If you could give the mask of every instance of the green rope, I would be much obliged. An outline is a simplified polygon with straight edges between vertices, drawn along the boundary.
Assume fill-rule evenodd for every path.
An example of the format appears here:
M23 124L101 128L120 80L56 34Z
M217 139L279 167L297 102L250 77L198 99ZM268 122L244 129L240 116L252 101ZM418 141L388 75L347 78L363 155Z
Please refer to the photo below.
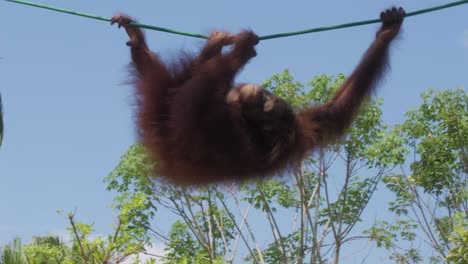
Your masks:
M27 5L45 9L56 11L69 14L90 18L110 22L110 18L103 17L90 14L83 13L71 10L49 6L44 5L31 2L16 0L5 0L7 1ZM130 25L136 26L142 28L159 31L176 34L181 35L189 36L199 38L207 38L209 37L199 34L189 33L170 29L166 28L148 25L137 23L130 23Z
M368 20L344 24L326 27L322 27L304 30L300 31L290 32L268 35L263 36L259 37L259 40L264 40L291 36L338 29L344 28L364 25L376 23L380 23L380 19L375 19L371 20ZM17 0L4 0L11 2L42 8L55 11L81 16L110 22L109 18L102 17L94 15L82 13L70 10L54 7L39 4L25 1ZM199 38L207 38L207 36L199 34L184 32L161 27L154 26L137 23L131 23L131 25L147 29L159 31L181 35L189 36ZM406 17L427 13L435 11L468 3L468 0L463 0L461 1L453 2L447 4L424 9L412 12L406 14Z
M368 20L356 22L349 23L338 25L326 27L322 27L305 30L299 31L282 33L263 36L258 38L260 40L264 40L291 36L311 33L325 31L358 26L376 23L382 22L380 19L374 19L372 20ZM418 15L435 11L443 9L468 3L468 0L465 0L446 4L411 12L406 14L405 17L408 17Z

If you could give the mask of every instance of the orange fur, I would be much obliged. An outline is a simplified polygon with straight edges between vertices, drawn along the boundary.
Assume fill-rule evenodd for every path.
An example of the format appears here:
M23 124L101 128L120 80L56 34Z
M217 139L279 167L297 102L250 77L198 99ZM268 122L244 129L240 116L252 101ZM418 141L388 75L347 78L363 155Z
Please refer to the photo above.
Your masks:
M341 135L350 124L363 99L372 91L383 74L387 63L387 55L390 44L399 32L405 13L403 9L394 8L380 14L383 23L374 41L355 70L345 82L332 100L326 104L301 110L296 113L282 100L254 85L239 85L233 89L236 74L256 53L254 47L258 41L256 35L247 30L236 35L221 32L214 32L198 56L194 58L182 58L180 63L170 69L160 61L157 55L148 50L142 30L127 24L133 20L122 14L113 17L112 22L124 27L131 38L127 45L131 47L132 58L135 69L137 108L137 124L140 140L158 164L158 174L179 185L199 185L227 181L237 182L257 177L265 177L296 163L317 146ZM231 52L225 54L221 53L222 46L234 45Z

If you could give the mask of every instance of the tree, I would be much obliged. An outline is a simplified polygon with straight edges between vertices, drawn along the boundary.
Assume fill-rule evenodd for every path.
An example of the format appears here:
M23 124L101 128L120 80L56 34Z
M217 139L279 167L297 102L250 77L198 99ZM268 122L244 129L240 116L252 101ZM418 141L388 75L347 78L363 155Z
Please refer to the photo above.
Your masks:
M72 263L97 264L123 263L132 257L145 252L145 246L149 245L149 226L146 222L146 219L150 218L151 212L147 213L147 205L145 197L139 194L134 195L124 192L115 198L119 203L114 206L119 212L116 223L113 227L113 233L106 236L99 236L91 240L90 235L94 232L93 225L75 221L75 215L71 213L67 215L71 227L69 229L73 238L72 250L75 254L77 261ZM133 263L140 263L137 257Z
M10 244L3 247L0 253L0 264L27 264L24 254L22 246L21 241L19 238L15 238Z
M396 127L392 136L405 143L408 150L414 155L409 165L409 173L402 165L402 174L384 177L384 181L390 191L394 193L396 197L389 205L389 210L395 214L398 220L394 223L383 221L378 222L369 232L378 245L386 248L392 252L392 257L398 263L417 263L423 259L414 246L416 237L421 238L430 248L430 262L439 263L444 260L464 263L468 260L466 239L468 226L468 110L468 97L463 88L437 92L432 90L422 94L423 104L417 109L412 110L406 113L407 120L402 124ZM398 239L409 242L409 244L397 243Z
M260 181L251 181L241 185L228 183L197 188L180 188L168 184L161 178L151 173L158 164L150 162L142 147L137 144L132 145L122 157L116 168L106 177L107 189L117 193L113 207L118 214L111 234L92 238L93 225L76 221L74 213L65 215L70 224L69 230L73 239L69 245L52 236L37 237L23 249L18 241L4 248L0 264L13 263L129 263L140 263L141 254L151 257L144 263L185 264L270 263L339 263L346 248L357 241L375 240L377 246L387 249L395 263L447 262L461 264L466 263L468 252L468 178L468 110L466 94L462 88L438 92L430 90L422 95L424 101L419 108L408 112L406 122L391 128L382 123L380 107L383 100L371 100L363 106L346 136L308 156L300 166L287 170L273 178ZM296 81L286 72L272 76L263 86L283 98L296 108L328 100L346 77L318 76L306 85ZM396 221L380 220L364 232L359 224L364 218L363 213L382 181L389 191L395 195L395 200L389 203L389 212L395 216ZM165 244L165 255L157 256L147 250L156 239ZM173 220L168 230L163 230L157 221L170 215Z
M231 185L210 186L203 188L179 188L167 185L157 177L151 178L146 156L140 146L134 144L122 158L120 163L107 179L110 190L144 196L146 201L152 205L152 217L157 215L156 209L174 213L178 217L167 234L153 232L154 236L166 244L164 263L232 263L237 259L253 263L323 263L329 260L338 264L343 245L367 237L352 232L382 178L388 174L395 165L403 162L406 152L398 138L391 134L381 121L380 100L374 100L363 106L353 126L346 136L313 154L304 161L301 167L286 171L282 177L259 182L253 181L241 186ZM284 99L294 107L303 107L311 102L321 103L330 99L345 77L317 76L306 86L296 81L286 71L273 77L262 85Z
M77 254L72 253L71 247L66 244L60 237L51 235L43 236L33 237L32 242L24 247L24 251L26 259L28 264L70 264L77 263Z

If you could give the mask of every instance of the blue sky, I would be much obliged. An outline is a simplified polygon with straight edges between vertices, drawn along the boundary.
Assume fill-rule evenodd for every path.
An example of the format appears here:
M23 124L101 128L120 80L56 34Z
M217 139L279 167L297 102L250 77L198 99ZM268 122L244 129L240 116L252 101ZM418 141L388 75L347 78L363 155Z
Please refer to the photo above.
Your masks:
M31 236L64 231L67 226L66 220L56 214L56 210L77 211L80 220L94 222L98 233L107 233L114 218L109 207L113 194L106 191L102 180L114 167L129 145L135 141L131 104L132 87L125 84L127 77L126 66L129 61L129 52L125 44L127 34L105 22L0 1L0 91L3 95L5 118L5 141L0 153L0 245L19 235L27 242ZM249 27L260 35L264 35L376 18L381 10L394 5L402 5L408 12L449 2L432 0L418 1L357 0L353 1L213 1L147 1L78 1L40 0L41 3L108 17L119 11L127 13L144 23L208 35L212 29L234 31ZM453 8L409 18L405 21L403 35L392 50L391 71L375 95L384 97L384 121L393 124L401 122L407 109L419 105L419 94L428 88L445 89L468 85L468 4ZM237 80L259 83L288 67L297 80L307 82L319 74L349 74L373 38L378 24L260 42L257 48L258 55L244 70ZM194 50L202 44L202 40L153 31L147 31L149 47L167 57L175 55L179 49ZM368 208L372 213L378 217L378 208Z

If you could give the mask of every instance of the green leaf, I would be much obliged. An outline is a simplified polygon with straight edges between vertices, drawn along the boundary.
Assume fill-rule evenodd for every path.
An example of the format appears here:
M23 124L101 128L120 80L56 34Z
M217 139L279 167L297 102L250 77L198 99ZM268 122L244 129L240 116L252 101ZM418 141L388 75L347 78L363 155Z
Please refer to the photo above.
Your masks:
M0 148L1 146L3 141L4 131L3 113L3 106L1 94L0 92Z

